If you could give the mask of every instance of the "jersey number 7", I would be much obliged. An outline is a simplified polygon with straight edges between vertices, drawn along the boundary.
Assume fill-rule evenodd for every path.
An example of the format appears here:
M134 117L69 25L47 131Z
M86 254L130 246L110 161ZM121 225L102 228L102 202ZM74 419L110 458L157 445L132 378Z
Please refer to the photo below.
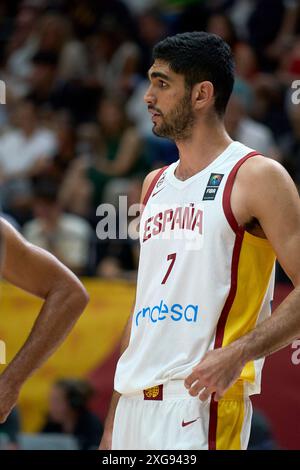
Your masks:
M165 275L161 283L161 284L165 284L170 274L175 262L176 258L176 253L172 253L167 256L167 261L170 261L171 259L171 262Z

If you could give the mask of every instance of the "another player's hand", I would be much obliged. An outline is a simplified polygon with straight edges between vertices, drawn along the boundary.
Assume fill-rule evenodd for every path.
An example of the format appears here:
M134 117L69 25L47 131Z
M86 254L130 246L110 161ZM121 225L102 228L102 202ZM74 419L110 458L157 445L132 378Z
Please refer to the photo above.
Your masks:
M3 373L0 377L0 423L4 423L12 410L16 404L18 397L19 393L19 389L6 380L6 379Z
M99 446L99 450L111 450L112 444L112 431L110 430L104 430L104 432Z
M230 387L239 377L244 365L241 359L239 350L233 347L230 346L222 348L216 349L207 353L196 367L193 368L193 372L185 379L185 385L191 396L195 396L199 395L199 399L203 401L207 400L212 393L215 393L214 399L219 400Z

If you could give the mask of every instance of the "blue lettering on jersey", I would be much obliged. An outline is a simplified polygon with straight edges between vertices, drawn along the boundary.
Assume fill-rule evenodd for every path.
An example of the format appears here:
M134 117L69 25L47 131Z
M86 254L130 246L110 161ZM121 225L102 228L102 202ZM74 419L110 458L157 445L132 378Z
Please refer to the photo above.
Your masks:
M139 321L142 319L148 318L151 323L155 323L165 320L169 317L172 321L179 322L177 321L196 322L197 320L199 306L197 305L190 304L186 306L177 303L170 306L166 305L162 299L159 304L152 307L148 306L143 308L136 313L135 318L135 322L136 326L139 326Z

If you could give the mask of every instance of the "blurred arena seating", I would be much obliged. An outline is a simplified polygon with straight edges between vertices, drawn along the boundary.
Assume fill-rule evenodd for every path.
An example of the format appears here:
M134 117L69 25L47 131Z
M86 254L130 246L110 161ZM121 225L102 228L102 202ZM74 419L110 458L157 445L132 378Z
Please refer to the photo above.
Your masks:
M21 433L19 436L19 449L22 450L78 450L78 446L76 440L71 436L64 435L58 434L48 434L48 435L36 433L33 434L29 433Z
M71 448L76 444L68 438L36 435L46 415L48 395L51 386L58 378L75 377L88 379L97 391L90 408L104 421L111 393L121 334L129 314L134 296L139 244L133 239L98 240L95 229L100 220L95 211L100 204L109 202L119 211L118 195L127 195L129 206L139 201L142 182L147 172L178 159L177 149L172 142L155 137L143 98L147 85L147 71L151 64L151 51L154 44L169 34L203 29L220 35L229 43L235 56L237 80L226 118L228 131L233 139L238 139L282 163L300 188L300 106L292 101L292 82L300 78L300 8L298 0L103 0L1 0L0 5L0 79L6 84L6 105L0 105L0 210L28 239L53 253L82 278L92 299L87 310L68 339L51 359L26 383L20 398L21 427L20 448ZM299 448L300 432L299 367L291 363L292 350L289 346L266 360L262 385L263 394L253 399L254 406L265 415L277 446L288 449ZM11 360L29 332L40 305L39 301L1 282L1 308L0 337L7 341L7 361ZM291 287L284 273L278 270L275 304L287 295ZM7 439L0 431L0 446L7 446Z

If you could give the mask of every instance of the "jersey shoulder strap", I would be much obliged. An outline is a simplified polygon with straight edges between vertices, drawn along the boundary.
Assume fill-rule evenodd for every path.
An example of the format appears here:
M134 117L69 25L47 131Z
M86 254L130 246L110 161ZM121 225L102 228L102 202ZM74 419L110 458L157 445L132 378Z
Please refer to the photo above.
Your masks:
M238 161L231 170L227 179L224 190L223 195L223 207L225 215L230 225L235 233L239 232L240 228L231 208L231 195L233 187L234 182L238 171L245 161L252 157L262 155L258 152L252 151Z

